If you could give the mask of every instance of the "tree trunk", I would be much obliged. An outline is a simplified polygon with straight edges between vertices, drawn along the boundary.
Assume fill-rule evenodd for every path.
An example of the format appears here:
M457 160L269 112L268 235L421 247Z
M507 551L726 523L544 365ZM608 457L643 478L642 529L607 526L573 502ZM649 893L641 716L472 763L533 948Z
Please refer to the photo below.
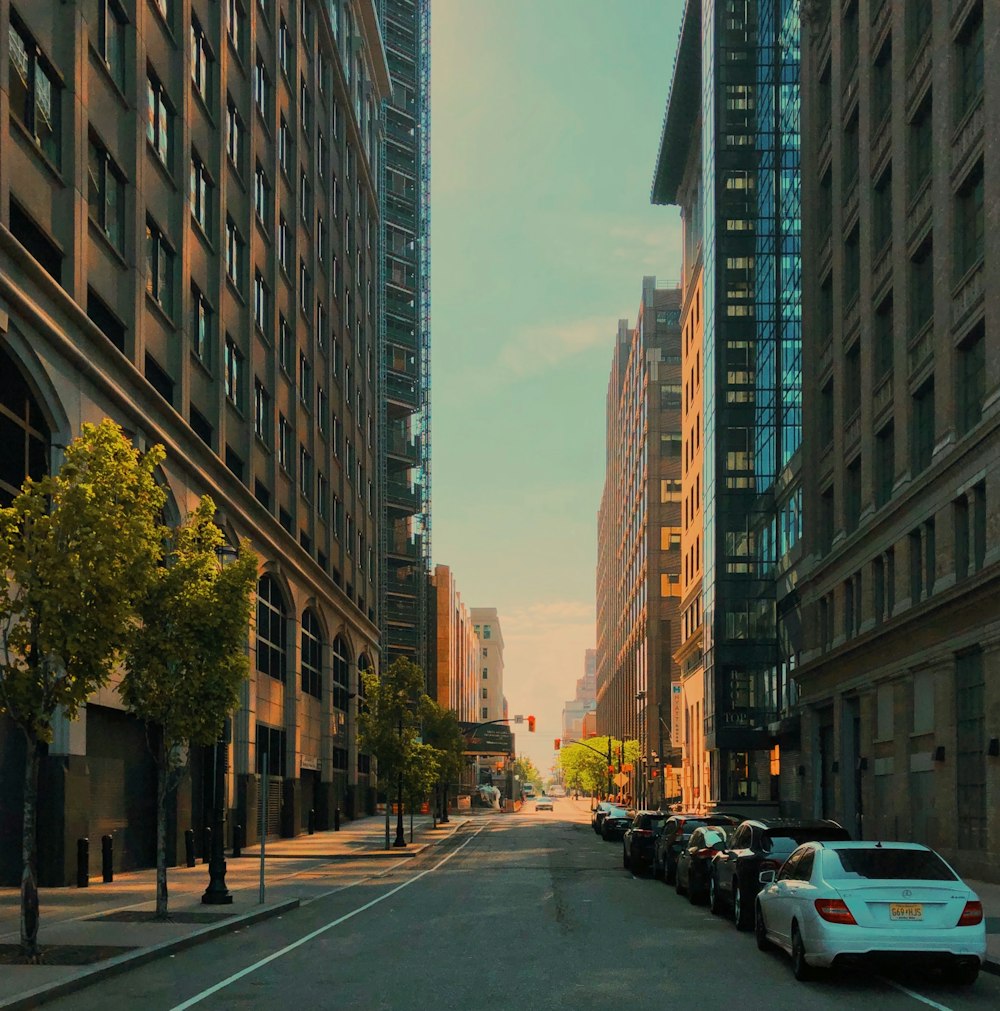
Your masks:
M38 940L39 916L39 901L36 871L37 853L37 819L38 753L39 743L35 734L25 730L26 747L23 815L21 901L20 934L22 954L31 961L37 961L39 955Z
M442 811L440 821L443 824L449 823L448 808L448 784L446 782L442 784L443 788L442 793Z
M386 791L385 816L385 849L390 849L390 803L388 791Z
M157 920L166 920L168 915L167 861L166 840L167 752L161 744L157 772L157 830L156 873L156 910L155 915Z
M413 823L414 821L414 814L413 810L414 806L414 802L411 798L410 805L410 842L413 843L414 833Z

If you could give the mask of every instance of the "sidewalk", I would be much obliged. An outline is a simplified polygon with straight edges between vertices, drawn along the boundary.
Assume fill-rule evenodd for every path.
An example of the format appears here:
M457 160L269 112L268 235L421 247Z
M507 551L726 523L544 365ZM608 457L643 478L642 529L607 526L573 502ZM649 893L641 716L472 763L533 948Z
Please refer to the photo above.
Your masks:
M234 898L231 906L205 906L200 898L208 882L208 865L169 868L168 877L170 920L163 924L152 919L155 903L155 870L117 874L113 883L105 884L96 876L86 890L72 887L40 890L40 939L46 963L36 966L18 964L20 896L17 888L0 888L0 1009L36 1007L45 1000L74 991L105 977L285 912L359 877L380 874L451 836L468 819L454 816L447 825L434 829L428 816L414 818L414 844L409 846L409 818L405 821L407 849L384 851L384 815L347 822L340 832L325 832L266 842L266 903L259 904L259 848L245 848L241 858L227 857L226 883ZM369 861L373 857L381 860L351 866L350 861ZM396 827L392 820L390 843Z

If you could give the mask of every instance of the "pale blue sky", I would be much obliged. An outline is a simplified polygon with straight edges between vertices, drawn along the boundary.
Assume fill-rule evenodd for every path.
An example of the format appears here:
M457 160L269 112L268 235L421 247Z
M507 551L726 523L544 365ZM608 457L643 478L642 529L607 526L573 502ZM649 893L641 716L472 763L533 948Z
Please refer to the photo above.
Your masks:
M534 739L518 727L518 746L546 771L552 761L552 738L559 735L562 704L583 672L584 650L594 644L596 517L603 482L605 397L617 319L634 319L644 274L676 280L680 262L679 222L675 211L649 205L649 191L677 38L682 0L432 0L432 461L434 563L450 564L467 605L498 607L506 643L505 691L513 713L534 713L539 721Z

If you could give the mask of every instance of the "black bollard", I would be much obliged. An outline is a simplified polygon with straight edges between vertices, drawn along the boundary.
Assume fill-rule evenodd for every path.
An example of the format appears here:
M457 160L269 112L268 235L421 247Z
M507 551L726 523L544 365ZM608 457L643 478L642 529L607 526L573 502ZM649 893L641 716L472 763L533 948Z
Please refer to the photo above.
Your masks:
M212 843L212 831L211 827L207 826L203 830L203 864L207 864L210 863Z
M339 807L334 808L334 820L333 824L335 832L340 830L341 811Z
M196 866L195 853L194 830L189 828L184 831L186 866L191 869Z
M79 838L77 841L77 887L84 888L89 886L89 838Z
M241 856L241 850L243 843L243 827L239 824L235 824L233 830L232 855L235 859Z
M104 884L113 882L113 837L110 834L102 836L101 840L102 854L102 876Z
M315 809L309 809L307 817L307 831L310 836L315 833Z

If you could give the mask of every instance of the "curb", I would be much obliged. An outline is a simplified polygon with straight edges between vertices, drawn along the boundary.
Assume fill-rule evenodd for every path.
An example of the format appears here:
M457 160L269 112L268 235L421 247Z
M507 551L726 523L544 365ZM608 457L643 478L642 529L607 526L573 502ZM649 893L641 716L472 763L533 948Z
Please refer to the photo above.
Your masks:
M300 899L292 899L239 916L235 916L221 923L209 925L184 936L110 959L73 977L23 992L7 1000L0 999L0 1008L10 1011L35 1008L52 1000L78 991L103 980L235 930L283 914L299 907Z
M988 958L981 964L981 971L992 974L993 975L1000 976L1000 961L996 961Z

